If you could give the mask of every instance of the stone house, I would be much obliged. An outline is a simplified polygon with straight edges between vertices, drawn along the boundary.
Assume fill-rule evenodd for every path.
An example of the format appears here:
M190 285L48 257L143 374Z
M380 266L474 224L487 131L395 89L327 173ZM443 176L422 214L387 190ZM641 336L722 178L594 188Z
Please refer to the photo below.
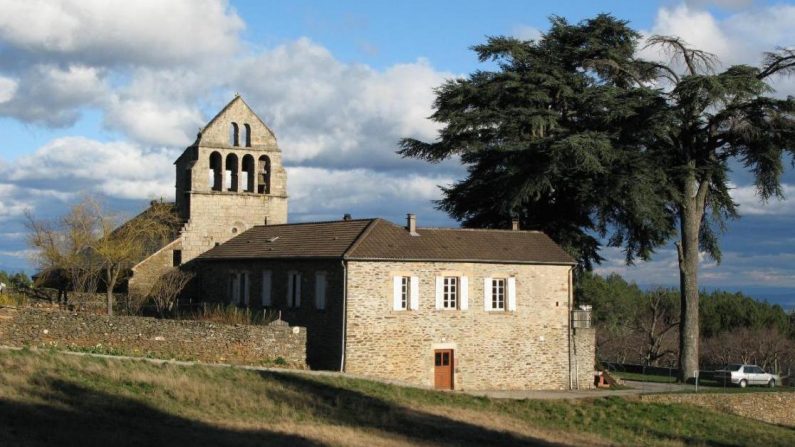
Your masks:
M203 299L278 311L287 323L308 328L307 363L314 369L326 369L444 389L561 389L589 387L593 379L594 345L593 329L571 329L573 259L543 233L532 231L417 228L414 215L409 215L405 228L382 219L344 219L339 221L257 226L198 257Z
M351 219L347 216L341 221L287 224L287 197L286 176L275 136L238 95L200 131L195 142L176 160L176 212L184 223L177 237L134 267L129 283L130 292L144 293L165 270L185 264L198 273L193 289L194 298L274 311L290 325L307 327L307 363L311 367L446 389L559 389L588 387L593 383L594 335L592 328L572 328L572 270L576 262L543 233L518 230L485 230L418 228L412 214L404 227L381 219Z

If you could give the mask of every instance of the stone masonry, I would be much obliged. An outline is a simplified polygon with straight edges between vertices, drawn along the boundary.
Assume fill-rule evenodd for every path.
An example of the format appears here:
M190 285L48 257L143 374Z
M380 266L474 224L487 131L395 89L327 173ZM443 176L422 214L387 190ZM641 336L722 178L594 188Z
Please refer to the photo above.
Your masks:
M84 350L91 350L95 352L170 359L257 365L283 364L301 368L305 367L306 329L299 327L291 327L281 324L273 324L265 326L245 325L229 325L187 320L166 320L142 317L118 316L112 317L54 310L46 310L27 308L16 313L12 320L0 325L0 339L5 344L21 347L54 348Z
M172 265L172 250L181 250L182 263L187 263L216 245L221 244L255 225L285 223L287 219L287 198L286 173L282 165L281 153L274 134L238 95L200 131L195 142L175 161L176 175L176 208L186 222L177 241L170 243L169 247L144 260L134 267L129 284L131 293L145 293L156 279ZM213 189L213 173L210 160L213 155L220 159L220 188ZM251 161L252 189L247 191L249 185L243 160ZM264 191L260 192L262 170L268 170L268 184ZM233 123L238 127L237 146L230 136ZM237 176L237 186L232 185L231 171ZM248 129L248 142L244 129ZM230 162L230 156L237 158ZM267 160L266 166L261 160Z
M568 389L570 380L569 335L569 266L470 263L407 262L349 262L345 372L356 374L404 381L432 388L434 375L433 353L435 349L454 349L454 387L461 390L518 389ZM469 277L469 308L465 310L436 310L435 305L435 276L461 275ZM516 276L516 311L484 311L483 278ZM407 274L419 277L419 310L392 310L392 276ZM592 341L590 346L582 343L579 388L592 387Z

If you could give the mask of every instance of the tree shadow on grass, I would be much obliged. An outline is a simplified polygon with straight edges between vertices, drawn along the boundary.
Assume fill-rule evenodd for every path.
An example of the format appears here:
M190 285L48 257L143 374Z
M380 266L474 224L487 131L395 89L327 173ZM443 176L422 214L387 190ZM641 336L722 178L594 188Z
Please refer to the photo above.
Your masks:
M48 384L56 390L40 396L47 404L36 404L0 399L0 446L8 447L15 446L51 447L56 446L176 446L252 446L273 445L296 446L322 446L323 444L298 436L273 432L266 430L235 430L212 426L205 423L169 414L134 400L88 389L74 383L63 381L55 381Z
M492 429L413 409L356 391L331 385L293 374L261 372L262 378L280 383L285 389L274 387L269 388L270 398L295 405L295 412L309 413L316 419L327 423L379 431L385 434L402 436L414 442L435 443L439 445L538 446L550 446L561 445L534 438ZM296 401L296 396L305 398Z

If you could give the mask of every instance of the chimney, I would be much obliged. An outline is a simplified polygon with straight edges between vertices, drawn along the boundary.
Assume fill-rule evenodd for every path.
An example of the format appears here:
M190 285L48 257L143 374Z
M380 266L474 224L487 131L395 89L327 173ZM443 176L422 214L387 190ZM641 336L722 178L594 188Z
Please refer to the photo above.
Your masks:
M519 219L517 218L513 218L512 221L512 230L515 231L519 231Z
M418 233L416 231L416 215L412 213L408 213L410 214L407 214L407 226L406 228L412 236L418 236Z
M351 214L347 213L345 215L344 213L343 219L344 221L348 221L352 220L352 218Z

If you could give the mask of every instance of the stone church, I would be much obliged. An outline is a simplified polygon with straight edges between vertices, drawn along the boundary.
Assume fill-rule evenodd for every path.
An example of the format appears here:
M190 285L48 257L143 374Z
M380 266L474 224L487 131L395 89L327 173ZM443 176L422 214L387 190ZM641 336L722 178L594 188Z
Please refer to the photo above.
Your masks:
M409 214L403 226L380 218L354 219L347 215L338 221L287 223L287 196L286 177L275 136L238 95L201 130L196 140L176 161L176 208L185 222L179 237L134 267L129 289L143 288L166 269L184 264L197 273L194 299L276 311L286 323L307 328L307 364L314 369L332 370L430 388L478 390L568 389L592 387L595 342L594 331L573 319L572 258L542 232L519 230L517 222L505 230L430 228L419 226L415 215Z

